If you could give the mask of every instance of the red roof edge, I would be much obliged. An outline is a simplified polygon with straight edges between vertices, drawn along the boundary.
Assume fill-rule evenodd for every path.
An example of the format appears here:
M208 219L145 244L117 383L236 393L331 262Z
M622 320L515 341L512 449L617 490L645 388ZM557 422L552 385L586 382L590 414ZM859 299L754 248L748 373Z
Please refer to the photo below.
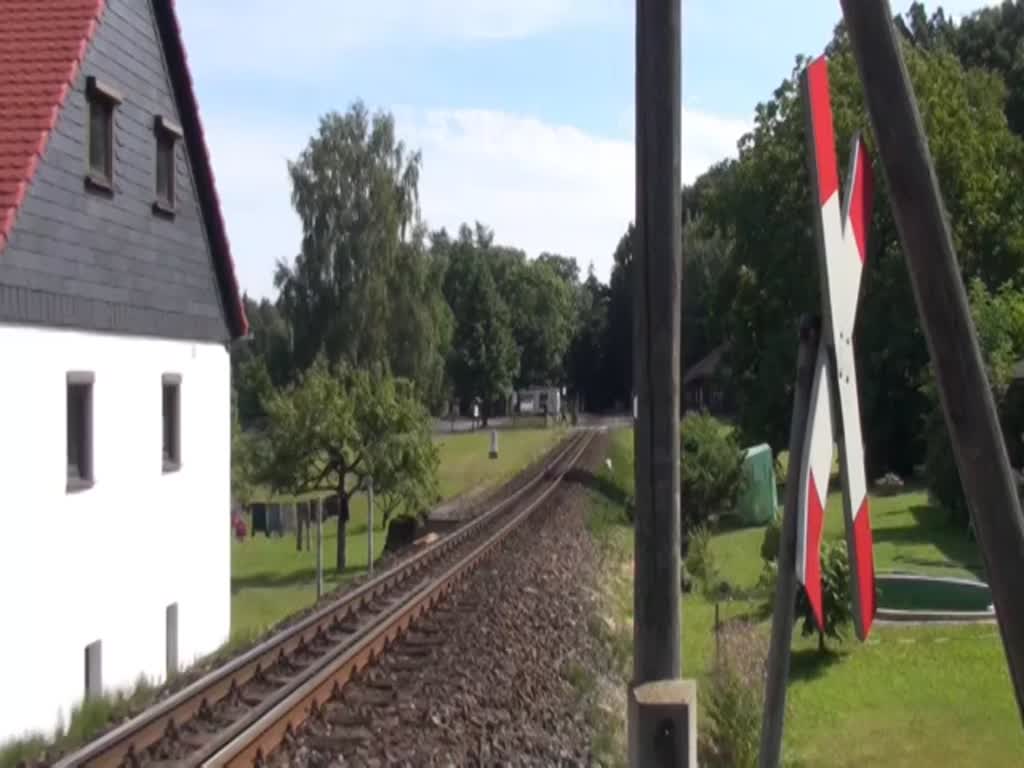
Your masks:
M247 336L249 327L237 279L203 128L187 59L180 27L174 7L174 0L155 0L154 9L173 85L175 89L184 133L196 178L199 198L210 241L223 302L227 313L232 339Z
M16 218L45 149L50 135L55 127L62 108L77 75L104 8L105 0L95 0L95 6L91 12L91 17L76 55L70 63L66 78L64 78L57 102L53 106L45 128L40 135L37 146L28 160L28 165L22 174L15 191L14 202L0 221L0 251L6 246Z

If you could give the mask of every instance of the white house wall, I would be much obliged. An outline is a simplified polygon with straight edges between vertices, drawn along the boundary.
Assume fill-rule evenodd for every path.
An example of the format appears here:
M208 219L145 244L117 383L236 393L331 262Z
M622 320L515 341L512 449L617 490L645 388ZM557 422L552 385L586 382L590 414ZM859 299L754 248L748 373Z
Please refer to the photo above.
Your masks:
M171 602L179 605L179 662L182 666L219 646L228 637L230 620L230 540L228 515L230 488L230 367L228 351L220 345L0 325L0 646L0 742L31 729L51 731L60 715L67 724L70 707L84 695L85 646L101 639L103 687L129 686L142 674L161 680L165 674L165 609ZM77 493L66 493L66 372L93 371L93 488ZM180 374L181 469L165 475L162 469L162 374Z

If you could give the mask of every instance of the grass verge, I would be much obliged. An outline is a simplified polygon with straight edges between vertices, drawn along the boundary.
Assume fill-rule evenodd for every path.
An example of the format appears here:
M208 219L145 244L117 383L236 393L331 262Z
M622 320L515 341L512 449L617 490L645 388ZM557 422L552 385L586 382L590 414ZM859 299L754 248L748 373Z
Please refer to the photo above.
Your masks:
M295 535L267 538L262 532L241 542L232 539L232 635L246 637L263 632L289 616L315 603L316 546L314 529L309 550L297 551ZM504 483L545 453L566 434L563 429L516 429L499 432L499 459L489 459L490 431L481 431L435 436L440 455L440 483L442 496L446 501L468 493L478 493ZM366 571L369 557L368 510L365 496L359 495L352 499L346 534L346 568L340 574L337 569L337 522L332 520L324 525L324 555L325 589L330 591ZM374 522L374 559L382 554L387 531L378 517ZM277 497L278 502L289 503L292 497Z

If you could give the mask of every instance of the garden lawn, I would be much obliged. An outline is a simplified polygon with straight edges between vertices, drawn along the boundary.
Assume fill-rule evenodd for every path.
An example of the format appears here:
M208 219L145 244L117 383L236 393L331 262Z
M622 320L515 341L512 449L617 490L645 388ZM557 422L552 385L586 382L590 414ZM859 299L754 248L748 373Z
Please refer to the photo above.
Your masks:
M822 657L816 652L816 638L800 638L799 625L795 631L785 737L785 765L817 766L1020 765L1024 754L1024 740L997 628L985 625L964 627L876 628L865 645L850 636L835 655ZM948 528L940 511L928 505L925 493L912 492L871 500L877 570L898 570L953 575L981 575L978 553L963 533ZM622 515L621 500L632 491L632 436L628 429L613 433L609 451L613 467L595 482L590 527L616 565L607 568L605 624L620 650L620 674L628 678L632 625L632 530ZM714 604L693 593L682 600L683 674L701 681L709 669L714 653ZM759 551L763 529L751 528L715 534L712 546L720 576L737 588L755 585L762 566ZM744 615L760 621L767 633L769 622L762 601L720 603L721 618ZM843 536L841 498L833 493L828 504L826 536Z
M295 534L268 538L262 532L241 542L232 538L232 640L239 641L255 636L288 616L309 606L315 601L316 531L312 530L310 551L297 551ZM440 482L442 495L446 500L470 492L478 492L502 483L541 456L565 434L563 429L514 429L499 431L499 459L489 460L490 430L435 436L440 456ZM339 575L336 569L337 521L326 521L324 528L325 589L330 589L364 571L368 561L367 508L365 496L360 495L352 499L346 539L347 571ZM380 557L387 536L377 516L374 527L374 557ZM266 498L285 503L295 502L296 497L284 495L273 497L266 493Z

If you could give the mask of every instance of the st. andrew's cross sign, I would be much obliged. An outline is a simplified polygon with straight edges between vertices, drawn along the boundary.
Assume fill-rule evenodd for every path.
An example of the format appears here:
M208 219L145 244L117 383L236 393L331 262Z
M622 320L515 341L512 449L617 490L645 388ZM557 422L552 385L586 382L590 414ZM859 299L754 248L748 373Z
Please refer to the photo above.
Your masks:
M834 443L838 443L847 546L850 559L854 621L857 637L864 641L870 630L876 610L872 540L853 344L854 328L871 211L873 178L866 146L859 134L854 137L845 192L840 205L840 191L826 58L813 60L803 76L804 102L808 109L809 143L812 188L818 208L815 225L821 279L822 317L820 340L814 370L800 472L796 566L798 581L803 584L819 628L824 629L820 551Z

